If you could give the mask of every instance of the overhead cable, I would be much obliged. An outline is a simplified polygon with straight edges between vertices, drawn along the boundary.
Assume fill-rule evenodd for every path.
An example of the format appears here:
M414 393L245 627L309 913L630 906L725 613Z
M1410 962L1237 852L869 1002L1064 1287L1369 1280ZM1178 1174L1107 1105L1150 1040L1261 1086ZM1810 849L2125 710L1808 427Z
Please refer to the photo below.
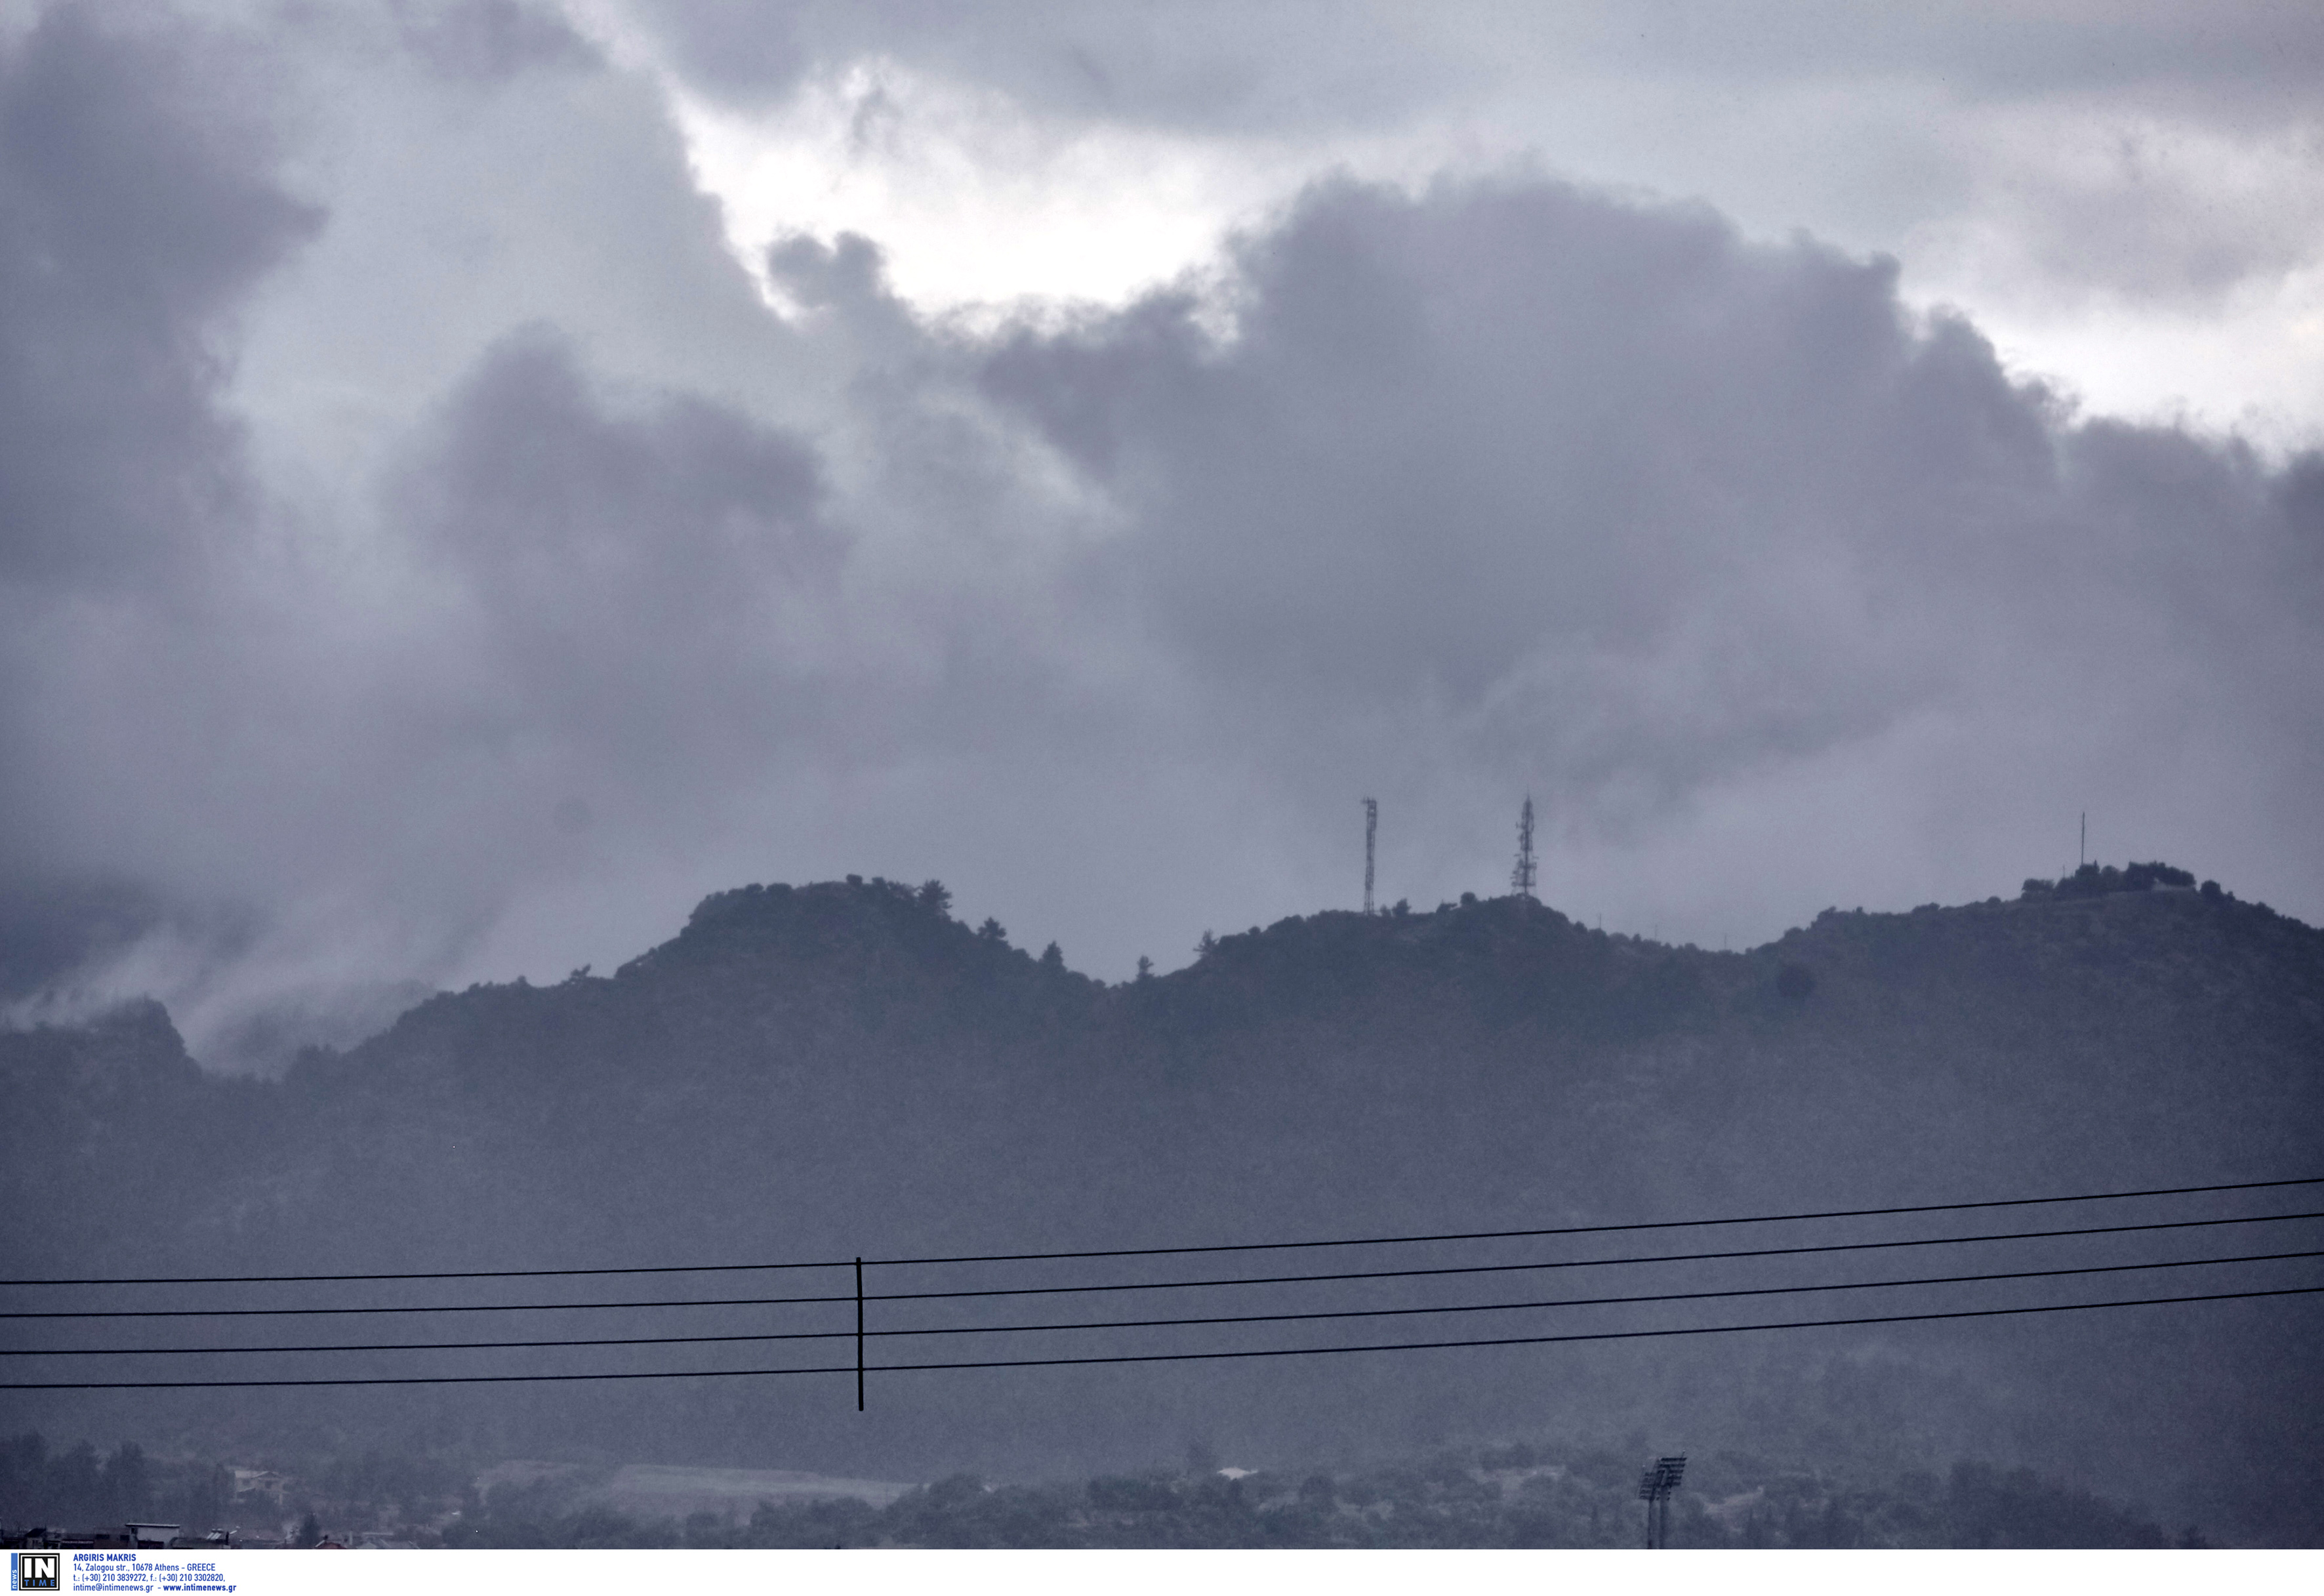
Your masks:
M1510 1302L1128 1320L881 1329L632 1337L210 1347L0 1348L0 1356L168 1356L464 1351L725 1343L896 1337L1156 1328L1564 1308L1979 1283L2324 1258L2324 1249L2199 1259L1892 1279Z
M106 1381L11 1382L0 1385L0 1390L62 1390L303 1388L537 1383L679 1379L751 1378L808 1374L881 1374L965 1370L1165 1362L1585 1342L1982 1318L2324 1294L2324 1285L2107 1301L1740 1324L1353 1345L871 1365L849 1364L767 1369L336 1378Z
M2324 1210L2303 1213L1973 1235L1599 1259L1572 1259L1528 1262L1265 1277L1233 1277L1205 1279L867 1294L866 1302L883 1302L1284 1284L1413 1278L1746 1259L2070 1237L2323 1218Z
M1538 1238L1687 1228L1868 1217L2234 1192L2324 1184L2324 1176L2270 1180L1950 1203L1607 1224L1443 1233L998 1254L936 1255L860 1260L867 1266L885 1267L1064 1259ZM537 1278L848 1268L859 1259L543 1268L220 1276L83 1278L36 1278L0 1280L0 1287L41 1287L368 1282L430 1279Z
M2119 1225L1700 1252L1294 1275L924 1291L741 1299L665 1299L574 1304L560 1303L267 1308L0 1311L0 1319L89 1319L274 1316L383 1314L561 1311L894 1302L1160 1290L1418 1278L1778 1257L2155 1232L2324 1218L2321 1210Z

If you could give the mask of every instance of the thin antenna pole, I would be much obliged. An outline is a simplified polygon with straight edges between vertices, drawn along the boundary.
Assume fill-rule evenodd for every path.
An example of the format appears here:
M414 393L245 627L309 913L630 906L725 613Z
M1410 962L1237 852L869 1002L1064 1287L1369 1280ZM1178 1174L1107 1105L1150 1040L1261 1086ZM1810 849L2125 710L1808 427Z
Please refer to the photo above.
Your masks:
M2082 811L2080 816L2080 841L2078 846L2078 869L2087 863L2087 811Z
M856 1323L856 1365L859 1412L864 1411L865 1406L863 1266L861 1256L854 1260Z
M1362 800L1366 813L1365 841L1365 863L1363 893L1363 913L1369 916L1374 913L1375 853L1378 816L1377 799L1367 798Z
M1536 864L1534 848L1535 815L1533 802L1528 793L1524 801L1518 832L1519 844L1517 862L1511 876L1512 890L1517 894L1529 899L1534 897L1536 880Z

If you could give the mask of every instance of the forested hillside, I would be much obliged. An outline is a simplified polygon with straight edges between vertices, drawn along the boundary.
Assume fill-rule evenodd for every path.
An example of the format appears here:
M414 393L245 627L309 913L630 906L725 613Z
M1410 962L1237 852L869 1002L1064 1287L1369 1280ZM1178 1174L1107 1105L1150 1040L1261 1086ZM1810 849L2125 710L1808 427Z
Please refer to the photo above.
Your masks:
M1728 955L1599 934L1527 898L1307 917L1213 939L1185 970L1110 987L951 918L944 890L879 881L746 888L706 899L678 936L612 973L438 995L360 1047L306 1053L280 1082L224 1081L201 1072L151 1004L88 1028L0 1036L0 1077L20 1136L4 1170L9 1277L320 1274L872 1259L872 1282L964 1283L965 1267L914 1275L878 1259L1514 1229L2113 1191L2310 1175L2324 1159L2324 934L2155 866L2030 884L2015 899L1893 915L1831 911L1766 947ZM960 1469L1051 1476L1172 1454L1197 1434L1260 1460L1566 1427L1835 1466L1849 1456L1939 1472L1964 1455L2059 1469L2102 1453L2119 1487L2231 1539L2324 1540L2313 1296L2045 1316L1624 1342L1174 1364L878 1374L920 1343L874 1342L866 1413L844 1376L373 1389L6 1393L7 1429L186 1438L199 1452L413 1444L930 1479ZM274 1342L844 1330L848 1305L687 1310L654 1324L605 1314L272 1321ZM837 1339L793 1344L465 1353L464 1372L837 1365L853 1348ZM408 1354L360 1360L10 1359L22 1379L419 1373ZM355 1305L645 1299L665 1287L650 1278L512 1287L514 1296L438 1280L332 1287ZM12 1323L9 1346L189 1344L186 1322ZM312 1305L313 1286L86 1291L65 1306ZM1524 1334L1507 1317L1284 1330L1283 1343ZM704 1299L848 1294L846 1271L674 1278ZM1843 1377L1875 1387L1867 1416L1836 1422L1801 1394ZM2203 1291L2188 1271L2098 1278L2084 1297ZM945 1344L973 1359L1102 1349L1012 1335ZM1442 1305L1452 1286L1388 1282L1362 1306ZM1181 1258L1141 1277L1128 1264L1079 1264L1077 1279L1155 1279L1211 1268ZM1305 1297L1248 1287L1221 1314L1295 1310ZM2319 1227L2284 1222L2233 1241L2297 1250ZM1023 1313L1097 1320L1113 1305L1048 1297ZM2163 1257L2153 1241L2080 1255L2103 1265ZM1862 1296L1766 1310L1772 1317L1839 1316ZM2238 1281L2317 1284L2312 1259ZM920 1304L874 1305L887 1324L934 1323ZM1137 1332L1133 1351L1193 1345L1183 1332ZM2317 1205L2298 1189L2254 1200L2284 1213ZM2244 1488L2261 1459L2284 1488L2264 1498Z

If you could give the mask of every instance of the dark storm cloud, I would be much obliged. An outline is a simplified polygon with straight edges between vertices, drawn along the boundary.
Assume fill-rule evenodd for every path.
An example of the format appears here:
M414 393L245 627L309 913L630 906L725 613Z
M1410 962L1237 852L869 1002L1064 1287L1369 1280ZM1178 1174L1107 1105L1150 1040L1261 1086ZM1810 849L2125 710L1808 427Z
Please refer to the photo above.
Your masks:
M850 675L828 632L848 543L825 517L821 466L799 441L697 397L602 391L556 333L533 328L497 345L409 438L387 488L372 555L350 567L287 549L256 519L209 552L217 594L201 606L124 600L117 624L57 604L34 618L62 647L16 682L37 801L12 818L10 839L33 873L0 885L0 904L27 935L30 973L48 981L19 1017L66 1016L134 991L161 992L202 1056L226 1064L279 1063L304 1041L351 1041L412 974L440 980L521 896L593 867L613 868L726 823L725 809L778 763L844 747L829 683Z
M253 282L320 225L321 212L275 184L263 123L214 106L219 87L246 86L248 58L157 16L82 6L51 8L0 53L0 739L12 752L0 761L0 878L36 877L42 900L147 901L143 889L82 884L88 862L59 860L47 819L76 797L57 791L37 752L60 725L102 708L50 696L48 675L80 633L161 629L139 606L192 607L240 535L254 496L238 428L217 401L231 359L226 316Z
M821 518L819 464L805 446L706 401L680 396L650 401L635 416L607 413L557 336L536 328L492 351L434 422L395 492L399 518L414 536L425 567L457 578L493 697L508 705L506 733L604 743L610 761L635 774L681 778L740 725L770 724L794 706L769 703L792 629L812 623L814 604L829 596L845 543Z
M2071 684L2064 716L2128 717L2163 737L2180 715L2228 715L2255 769L2312 769L2321 663L2316 538L2292 521L2291 488L2238 449L2169 430L2077 421L2050 392L2010 382L1975 330L1952 317L1916 318L1897 302L1893 263L1852 260L1811 243L1753 245L1706 210L1646 208L1544 181L1440 187L1417 200L1350 183L1323 188L1240 249L1232 285L1239 331L1222 346L1204 332L1194 300L1162 294L1065 335L1018 334L990 356L984 383L1130 508L1136 528L1103 558L1176 656L1212 681L1222 724L1242 724L1295 784L1344 789L1389 739L1462 757L1622 822L1751 771L1868 741L1924 710L2009 711L2012 698Z
M258 917L244 904L184 899L170 872L70 844L58 823L109 795L85 788L50 757L62 747L140 739L143 666L76 678L94 640L110 638L152 662L185 645L207 656L221 590L247 549L258 498L241 428L221 400L233 367L233 315L252 286L320 227L325 213L277 183L265 101L250 42L185 26L162 13L93 5L48 7L0 49L0 1000L67 996L85 971L161 948L163 962L230 962L250 947ZM168 773L152 796L167 802Z
M63 5L44 9L0 63L0 601L8 620L0 669L0 868L13 999L143 985L199 1009L228 964L268 953L266 936L336 897L330 929L358 944L383 927L401 976L490 923L515 880L565 836L545 823L558 804L622 810L624 783L681 788L769 716L763 690L788 623L768 593L826 581L844 550L818 517L818 467L804 448L700 400L644 401L620 415L601 408L553 336L517 337L492 353L409 447L391 519L368 560L340 561L337 529L298 526L269 503L228 399L238 318L258 282L324 226L324 211L284 192L267 121L281 87L252 39L145 12ZM577 40L533 12L487 5L401 8L403 37L437 71L472 80L573 59ZM372 484L346 482L336 510L357 527Z
M88 6L51 7L0 62L0 583L102 586L157 576L183 580L198 564L201 541L246 505L237 430L215 403L227 360L219 318L258 276L320 224L320 211L283 193L272 180L262 129L217 112L217 86L251 69L193 33Z

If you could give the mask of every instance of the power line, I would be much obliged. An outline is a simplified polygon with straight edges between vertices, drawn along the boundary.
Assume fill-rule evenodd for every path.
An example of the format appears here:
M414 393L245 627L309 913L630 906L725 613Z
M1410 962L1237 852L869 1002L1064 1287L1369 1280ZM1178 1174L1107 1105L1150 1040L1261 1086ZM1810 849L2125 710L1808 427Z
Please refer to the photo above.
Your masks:
M2324 1249L2212 1258L1879 1280L1513 1302L1093 1322L669 1336L217 1347L0 1348L0 1357L218 1355L506 1350L616 1346L705 1344L811 1340L1030 1333L1149 1328L1549 1309L1977 1283L2324 1258Z
M1175 1289L1222 1286L1270 1285L1515 1272L1532 1270L1732 1259L2109 1234L2323 1218L2324 1210L2305 1213L1917 1239L1702 1252L1403 1269L1095 1285L1074 1285L895 1293L868 1296L864 1300L887 1302L1000 1296Z
M1707 1261L2143 1232L2324 1218L2322 1211L2024 1232L1698 1252L1296 1275L865 1294L864 1302L893 1302L1335 1282L1348 1280L1425 1278L1674 1262ZM92 1319L642 1309L711 1306L794 1305L854 1302L858 1298L849 1294L820 1296L729 1299L680 1299L574 1304L556 1303L419 1306L0 1311L0 1319Z
M1278 1348L1195 1352L1123 1354L1038 1359L954 1361L870 1366L869 1371L881 1373L1181 1361L1582 1342L2024 1315L2027 1315L2318 1295L2322 1286L2080 1303L1743 1324L1305 1348ZM24 1382L0 1384L0 1390L49 1390L293 1388L529 1383L670 1379L705 1379L858 1372L858 1364L716 1370L660 1370L589 1373L133 1381Z
M846 1268L851 1259L815 1262L738 1263L558 1268L184 1277L85 1278L0 1279L0 1287L101 1286L380 1282L409 1280L567 1278Z
M856 1300L852 1294L812 1296L556 1303L182 1309L0 1311L0 1319L82 1319L290 1316L410 1314L575 1311L698 1307L790 1305L847 1303Z
M1267 1357L1543 1344L1638 1339L2021 1315L2037 1314L2324 1294L2324 1285L2247 1291L2082 1303L1757 1324L1466 1340L1210 1352L1107 1355L1068 1358L885 1365L874 1366L875 1373L973 1369L1138 1362L1214 1361L1241 1357Z
M2324 1176L2290 1179L2020 1198L1673 1221L1432 1234L1412 1234L1336 1240L1278 1241L1213 1245L877 1259L885 1266L1056 1260L1083 1259L1536 1238L1628 1232L1645 1231L1868 1217L2231 1192L2324 1184Z
M1613 1224L1427 1234L1142 1248L862 1259L867 1266L884 1267L1064 1259L1533 1238L1865 1217L2246 1191L2324 1184L2322 1176L2032 1197ZM521 1278L849 1268L854 1259L575 1268L182 1277L52 1278L0 1280L0 1287L40 1287L359 1282L432 1279Z

